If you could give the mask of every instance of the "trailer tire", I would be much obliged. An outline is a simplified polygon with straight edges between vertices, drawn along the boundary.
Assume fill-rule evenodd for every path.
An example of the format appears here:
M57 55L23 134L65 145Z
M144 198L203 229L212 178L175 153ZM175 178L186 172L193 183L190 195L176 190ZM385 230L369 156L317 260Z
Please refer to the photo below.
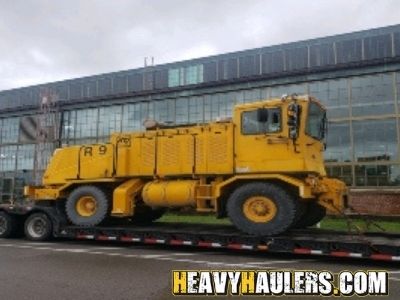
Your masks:
M234 225L240 230L246 233L259 236L277 235L288 230L295 220L297 207L296 199L289 193L279 186L271 183L263 182L254 182L245 184L237 188L230 196L227 203L227 212L228 216Z
M69 220L72 224L80 226L94 226L99 224L105 220L108 214L110 208L109 197L107 197L107 193L98 187L89 185L83 185L85 186L80 186L71 192L67 199L65 206L66 214Z
M309 227L314 225L320 222L326 215L326 211L325 207L324 207L313 201L314 202L311 202L307 203L306 209L304 213L301 218L297 221L294 227L299 229Z
M24 230L26 238L33 241L45 241L51 239L53 235L53 227L52 222L48 216L44 213L32 213L25 221L24 226Z
M13 216L1 210L0 215L0 238L9 238L16 237L18 234L19 225L15 216Z

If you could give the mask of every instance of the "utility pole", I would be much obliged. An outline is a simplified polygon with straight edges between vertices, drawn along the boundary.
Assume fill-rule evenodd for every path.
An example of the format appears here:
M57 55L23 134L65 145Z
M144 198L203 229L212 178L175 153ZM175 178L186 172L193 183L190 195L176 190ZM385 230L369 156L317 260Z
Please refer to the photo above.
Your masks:
M57 103L57 94L47 88L40 93L39 110L37 117L36 146L34 165L34 180L36 185L42 185L42 178L44 171L53 152L59 145L59 127L60 116Z

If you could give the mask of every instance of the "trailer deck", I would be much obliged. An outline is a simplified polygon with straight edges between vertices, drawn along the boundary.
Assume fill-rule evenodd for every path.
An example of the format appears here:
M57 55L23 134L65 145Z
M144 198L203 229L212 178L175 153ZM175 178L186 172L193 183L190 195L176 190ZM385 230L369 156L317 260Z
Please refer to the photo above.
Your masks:
M143 243L148 244L182 245L186 246L254 251L277 252L316 255L325 255L339 257L348 257L392 261L400 261L400 234L370 233L361 235L349 234L344 232L319 229L294 230L287 234L273 237L260 237L245 235L239 232L232 226L221 226L205 224L157 223L150 226L122 227L104 227L84 228L69 226L62 228L58 236L76 239L85 239Z
M1 205L0 210L16 218L18 225L22 226L29 215L36 214L46 214L52 222L52 236L72 239L127 242L128 243L157 244L164 245L197 247L204 248L217 248L229 250L238 250L264 252L274 252L328 256L390 261L400 261L400 234L380 232L359 234L313 228L301 230L293 230L284 235L259 237L241 233L231 225L193 224L185 223L170 223L156 222L150 225L99 226L89 227L69 226L64 218L53 208L48 207Z

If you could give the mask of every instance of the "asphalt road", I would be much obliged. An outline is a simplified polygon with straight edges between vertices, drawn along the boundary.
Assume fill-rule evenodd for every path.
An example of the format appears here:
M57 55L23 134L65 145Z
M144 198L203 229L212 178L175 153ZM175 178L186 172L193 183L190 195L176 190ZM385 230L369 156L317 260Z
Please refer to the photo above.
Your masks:
M390 272L389 289L389 296L384 299L399 299L400 289L400 264L343 259L315 257L297 255L257 254L246 252L236 252L197 250L189 248L164 247L114 243L57 240L49 243L35 243L24 240L0 240L0 299L38 299L42 300L51 299L169 299L174 298L171 293L171 270L194 270L271 269L326 270L334 272L364 270L386 270ZM318 297L301 296L301 299L318 299ZM207 299L226 299L230 297L207 297ZM192 299L202 299L202 297L196 296ZM179 297L176 299L188 299L188 297ZM246 297L256 299L260 297ZM241 298L236 296L231 298Z

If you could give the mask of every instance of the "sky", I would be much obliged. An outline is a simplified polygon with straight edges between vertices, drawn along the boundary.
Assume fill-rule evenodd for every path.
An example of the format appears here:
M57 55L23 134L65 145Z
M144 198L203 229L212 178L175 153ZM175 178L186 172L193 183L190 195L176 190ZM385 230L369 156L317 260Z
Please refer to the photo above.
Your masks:
M400 24L400 0L222 0L27 0L0 0L0 90L9 89L36 84L116 71L144 67L144 57L154 57L155 64L159 64L260 47L396 24Z

